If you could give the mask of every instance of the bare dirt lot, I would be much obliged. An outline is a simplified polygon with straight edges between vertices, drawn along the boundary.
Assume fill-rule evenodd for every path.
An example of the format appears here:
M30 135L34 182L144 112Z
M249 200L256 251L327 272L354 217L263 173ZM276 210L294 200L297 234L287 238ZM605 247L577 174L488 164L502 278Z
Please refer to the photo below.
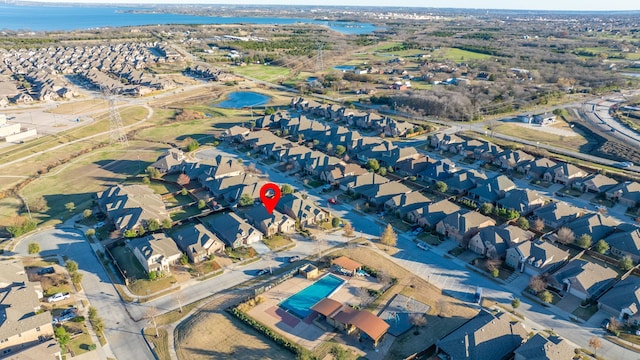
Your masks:
M176 351L179 359L230 359L235 358L240 359L266 359L283 360L293 358L292 354L269 340L252 328L242 323L223 311L229 301L234 299L230 296L225 296L207 305L199 312L185 321L176 331Z

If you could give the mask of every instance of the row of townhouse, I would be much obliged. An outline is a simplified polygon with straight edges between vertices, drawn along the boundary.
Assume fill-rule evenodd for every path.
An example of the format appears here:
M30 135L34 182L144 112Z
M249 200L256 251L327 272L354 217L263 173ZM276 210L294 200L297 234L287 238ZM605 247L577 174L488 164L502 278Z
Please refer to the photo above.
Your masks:
M548 182L561 184L572 187L583 192L605 194L608 199L618 201L628 207L635 207L640 205L640 183L631 181L625 182L619 182L602 174L592 174L574 165L564 162L559 162L546 158L536 158L521 150L503 149L496 145L487 142L475 140L465 140L453 134L436 134L431 136L430 143L434 148L489 162L506 170L514 170L520 173L525 174L534 179L540 179ZM439 180L443 180L456 171L444 169L437 173Z
M29 85L16 94L10 96L10 100L17 103L24 103L36 100L41 101L55 100L75 95L63 77L67 75L77 74L97 87L105 87L114 92L141 95L154 89L163 90L172 87L171 83L145 73L141 70L154 64L175 60L163 55L157 55L158 43L120 43L118 44L69 47L53 47L33 49L12 49L0 51L0 74L9 75L22 85L22 81L27 81ZM125 87L121 80L130 83Z
M300 97L293 97L290 103L291 107L297 111L339 122L343 122L351 126L392 137L398 137L405 136L416 131L418 127L408 122L402 122L376 113L360 111L333 104L323 104Z

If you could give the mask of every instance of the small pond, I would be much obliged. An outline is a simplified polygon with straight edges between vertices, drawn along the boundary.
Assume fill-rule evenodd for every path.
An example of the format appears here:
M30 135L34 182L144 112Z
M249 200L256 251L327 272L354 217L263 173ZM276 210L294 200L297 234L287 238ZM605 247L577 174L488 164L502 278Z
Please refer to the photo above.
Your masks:
M234 92L228 94L226 99L213 105L215 107L223 108L238 109L246 107L259 106L264 105L269 102L271 98L266 95L254 92L244 91Z
M339 66L334 66L333 69L343 71L352 71L356 69L356 66L352 65L337 65Z

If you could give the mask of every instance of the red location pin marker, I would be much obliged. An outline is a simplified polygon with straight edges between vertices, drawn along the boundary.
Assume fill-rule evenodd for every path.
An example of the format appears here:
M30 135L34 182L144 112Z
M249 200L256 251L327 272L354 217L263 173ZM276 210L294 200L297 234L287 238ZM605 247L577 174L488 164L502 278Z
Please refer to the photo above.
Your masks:
M261 187L260 192L260 198L262 202L270 215L272 213L281 197L281 193L280 189L278 185L273 183L267 183Z

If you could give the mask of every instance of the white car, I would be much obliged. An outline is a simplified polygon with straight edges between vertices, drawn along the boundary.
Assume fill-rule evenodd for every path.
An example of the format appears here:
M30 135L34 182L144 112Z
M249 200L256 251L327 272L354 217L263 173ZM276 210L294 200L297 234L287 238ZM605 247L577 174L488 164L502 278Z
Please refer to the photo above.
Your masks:
M70 293L66 292L68 293L57 293L49 297L47 300L50 303L52 303L68 299L70 298Z

